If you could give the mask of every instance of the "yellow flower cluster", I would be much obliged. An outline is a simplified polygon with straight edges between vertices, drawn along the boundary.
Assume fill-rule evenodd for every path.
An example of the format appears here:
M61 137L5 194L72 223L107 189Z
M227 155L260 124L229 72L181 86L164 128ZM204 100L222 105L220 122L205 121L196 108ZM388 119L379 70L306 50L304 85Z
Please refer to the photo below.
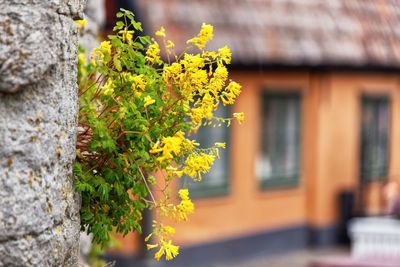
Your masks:
M158 44L155 40L152 44L150 44L146 52L146 59L149 63L154 64L156 64L160 62L160 49Z
M235 113L234 112L233 117L237 119L238 123L241 124L244 122L244 113L242 112L238 112L240 113Z
M190 198L189 197L189 193L188 189L180 189L178 193L180 198L181 198L181 202L174 208L175 212L175 216L176 220L180 220L187 221L188 219L187 215L193 213L194 211L194 205Z
M215 159L214 155L203 153L199 153L201 154L192 154L187 157L183 171L185 174L193 178L197 178L198 182L199 181L203 180L201 174L204 174L208 172L213 164Z
M132 83L132 89L134 90L138 88L139 89L142 91L146 90L145 89L146 83L144 80L144 75L142 74L138 75L137 75L130 78L130 80Z
M169 238L175 234L175 229L170 226L165 226L161 223L156 222L158 221L153 221L153 232L145 238L146 243L153 236L157 236L158 242L155 244L147 244L147 249L160 248L155 254L154 259L159 260L164 254L166 259L167 260L171 260L179 254L179 246L173 245L171 239ZM170 215L177 221L188 221L188 215L194 213L194 205L190 198L188 189L180 189L178 192L179 197L181 200L179 204L174 206L170 210ZM170 204L166 204L166 208L172 205Z
M129 44L133 43L132 42L133 36L132 32L133 33L132 31L125 31L121 34L123 35L123 40Z
M121 11L118 16L129 22L118 21L115 28L116 35L110 35L110 41L104 41L91 53L92 61L88 65L83 55L79 55L79 61L84 68L79 70L78 77L82 77L85 70L85 77L92 78L95 85L92 90L85 90L94 101L85 107L91 114L98 115L97 120L103 123L94 125L110 125L103 131L117 138L101 143L109 147L111 160L104 163L104 169L113 169L120 161L124 166L123 172L133 178L136 185L141 184L147 189L140 192L134 200L155 211L157 220L164 222L171 219L175 222L188 221L188 216L194 212L194 204L190 198L188 189L182 189L178 191L179 198L176 202L170 189L174 178L189 177L196 181L201 181L203 175L209 171L215 160L219 158L219 151L227 146L224 142L216 142L211 148L202 148L196 141L189 138L202 126L229 126L234 118L241 124L244 119L243 113L235 113L230 118L219 118L215 113L219 107L234 104L241 92L241 85L228 79L228 70L226 65L231 63L232 53L226 45L215 51L206 51L205 47L213 37L213 26L203 23L199 33L187 42L189 45L185 51L198 50L194 54L187 52L177 55L173 53L174 43L166 38L167 34L163 26L155 33L157 41L146 36L139 36L134 39L134 30L140 30L140 24L134 21L132 14L127 11ZM172 243L171 237L176 232L173 227L154 221L153 232L144 240L148 242L152 235L155 239L147 245L148 249L156 249L155 258L159 261L163 256L168 261L179 255L179 247ZM130 188L131 184L123 180L124 188ZM111 199L115 196L98 194L101 200L106 195ZM84 26L84 21L76 23L78 28ZM91 167L92 161L88 160L85 164ZM166 61L160 55L166 55ZM159 189L153 194L153 188ZM92 208L89 202L86 207ZM164 45L160 49L159 43ZM93 75L87 73L93 71Z
M156 159L161 162L162 162L166 160L170 160L174 158L174 156L178 156L181 151L181 149L182 143L186 140L182 131L178 131L174 136L168 137L164 137L163 136L161 144L159 141L155 143L150 151L151 154L156 154L161 152L163 154Z
M235 101L236 97L240 94L241 90L241 85L233 81L228 84L228 85L222 93L222 94L221 98L224 105L231 105L235 103Z
M171 51L170 50L174 48L175 44L170 40L168 40L166 46L168 54L169 53L171 53Z
M98 62L105 64L109 62L111 59L111 50L112 46L110 42L111 41L102 41L99 47L95 48L91 55L93 63Z
M166 53L169 55L173 53L172 52L171 50L174 48L175 44L170 40L164 40L164 44L166 49ZM166 36L166 32L164 27L161 27L157 32L156 30L155 35L158 36L165 38Z
M218 50L219 57L221 61L226 62L224 63L229 64L231 63L231 59L232 55L230 50L228 46L225 46L219 49Z
M158 252L154 256L157 261L159 261L161 257L165 254L165 258L166 260L170 260L176 257L179 253L179 246L173 245L171 240L167 241L161 241L160 244L160 248Z
M108 79L106 83L104 84L102 88L104 96L105 95L111 95L114 93L115 85L112 83L112 79Z
M193 44L199 48L201 51L205 46L213 37L213 26L208 24L203 23L201 27L200 33L195 37L187 41L188 44Z
M167 37L166 36L165 28L163 27L161 27L160 30L156 31L155 35L163 37Z
M78 55L78 59L80 62L80 64L85 65L87 64L87 59L85 53L79 53Z
M215 145L217 147L224 148L225 150L226 146L226 143L218 142L216 142Z
M87 24L87 23L86 19L81 19L83 20L75 20L75 24L77 28L78 31L82 30Z
M157 236L158 240L159 240L158 243L154 244L147 244L147 248L148 250L156 248L160 248L159 249L155 254L154 258L158 261L160 260L163 255L165 255L166 260L170 260L176 257L179 253L179 246L173 245L171 240L169 240L171 236L175 234L175 230L173 227L169 226L165 226L161 223L159 224L155 221L153 221L154 232L147 236L145 240L147 242L153 235Z
M213 116L214 104L215 99L211 95L210 93L205 93L205 94L201 100L196 103L198 107L192 108L189 116L190 116L194 127L197 128L200 126L203 119L212 119Z
M146 96L144 99L145 102L144 105L145 108L150 105L155 103L156 101L152 98L150 97L152 96Z
M83 52L79 52L78 55L78 69L82 76L87 74L87 61L86 54Z
M178 82L181 78L182 69L182 65L179 63L175 62L170 65L171 66L166 66L164 67L163 76L165 82L169 82L169 80L175 81L177 80Z

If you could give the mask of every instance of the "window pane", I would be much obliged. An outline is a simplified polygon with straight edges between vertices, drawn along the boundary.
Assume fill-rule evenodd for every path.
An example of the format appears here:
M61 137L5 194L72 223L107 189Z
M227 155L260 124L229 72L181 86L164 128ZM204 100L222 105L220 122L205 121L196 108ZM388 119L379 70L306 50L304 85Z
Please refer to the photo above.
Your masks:
M226 142L227 148L225 149L220 149L220 158L215 160L210 172L202 176L202 182L194 182L190 177L184 177L184 183L187 183L191 193L194 196L206 196L223 194L227 192L228 182L228 165L229 135L229 128L225 126L217 127L208 126L199 128L198 133L192 136L192 139L198 140L202 148L208 148L213 146L217 142ZM228 108L221 105L218 110L214 113L216 117L228 117L230 116Z
M364 97L362 104L362 121L361 160L361 178L368 180L376 178L386 177L388 168L388 138L389 116L389 103L387 98L382 98Z
M261 179L265 181L278 179L282 181L289 179L297 179L299 174L299 154L300 120L300 96L291 94L282 94L278 95L268 94L263 97L263 105L261 137L261 144L262 148L261 155L261 159L259 163L259 175Z

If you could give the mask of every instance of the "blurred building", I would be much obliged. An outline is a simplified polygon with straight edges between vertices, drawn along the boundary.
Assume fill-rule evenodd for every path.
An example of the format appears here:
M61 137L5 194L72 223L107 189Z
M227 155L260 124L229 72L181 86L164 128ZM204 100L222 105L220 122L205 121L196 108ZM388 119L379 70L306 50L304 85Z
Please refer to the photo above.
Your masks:
M119 1L122 6L133 9L143 23L146 33L151 35L162 26L166 28L168 36L176 44L178 52L185 41L197 33L203 21L214 25L215 37L207 48L216 49L226 44L232 49L233 63L230 69L231 78L243 85L243 91L233 110L218 110L222 113L244 111L246 118L244 125L200 131L198 138L206 143L226 139L229 147L201 185L190 185L195 196L196 211L189 222L177 225L175 239L182 247L182 252L173 264L189 266L211 266L203 262L238 261L244 258L313 246L323 246L336 244L345 219L355 214L380 214L383 204L380 187L388 180L400 180L400 0L218 0L153 0ZM138 239L131 236L123 241L124 247L116 255L130 263L139 250ZM109 19L118 7L115 1L107 1Z

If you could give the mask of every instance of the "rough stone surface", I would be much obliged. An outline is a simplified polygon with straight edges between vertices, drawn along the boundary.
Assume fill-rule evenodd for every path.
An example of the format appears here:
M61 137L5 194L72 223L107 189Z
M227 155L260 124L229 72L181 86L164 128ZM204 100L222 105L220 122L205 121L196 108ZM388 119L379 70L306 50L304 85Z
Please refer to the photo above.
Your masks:
M77 34L73 19L81 17L84 0L0 0L0 189L0 266L76 266L80 225L79 212L79 197L73 189L72 163L75 157L77 113L76 57Z

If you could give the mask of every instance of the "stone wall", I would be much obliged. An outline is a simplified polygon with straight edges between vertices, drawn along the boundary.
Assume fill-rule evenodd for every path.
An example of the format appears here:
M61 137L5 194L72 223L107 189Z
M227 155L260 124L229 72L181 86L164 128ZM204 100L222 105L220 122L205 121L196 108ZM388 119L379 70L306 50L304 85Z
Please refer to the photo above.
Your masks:
M80 221L79 216L79 198L73 191L72 163L75 157L75 150L77 115L76 56L77 34L73 20L81 18L84 0L0 0L0 266L77 266L77 257Z

